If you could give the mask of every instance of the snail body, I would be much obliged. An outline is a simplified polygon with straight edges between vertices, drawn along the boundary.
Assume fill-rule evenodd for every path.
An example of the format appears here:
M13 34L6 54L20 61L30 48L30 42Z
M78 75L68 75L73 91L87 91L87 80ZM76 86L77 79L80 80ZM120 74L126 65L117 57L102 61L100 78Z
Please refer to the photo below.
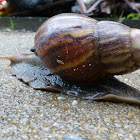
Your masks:
M88 17L77 14L60 14L49 19L37 30L35 38L35 51L47 68L49 68L53 73L57 74L64 79L68 81L84 83L88 82L92 82L106 76L111 76L115 75L128 73L138 69L140 66L140 29L132 29L129 27L119 23L110 21L102 21L98 22L98 21Z

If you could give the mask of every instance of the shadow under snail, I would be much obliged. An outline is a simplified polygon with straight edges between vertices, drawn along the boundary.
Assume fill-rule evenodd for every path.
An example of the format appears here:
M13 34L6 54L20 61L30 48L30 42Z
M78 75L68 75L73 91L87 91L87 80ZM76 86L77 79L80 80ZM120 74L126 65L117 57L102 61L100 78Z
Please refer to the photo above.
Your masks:
M116 75L125 74L136 70L140 68L140 29L134 29L119 23L110 21L98 21L88 17L82 15L76 14L70 14L66 13L64 14L60 14L53 17L44 22L37 31L35 36L34 47L30 50L35 52L35 54L29 55L24 55L18 54L14 56L10 57L1 57L1 58L10 60L12 67L12 74L26 83L27 83L32 87L36 89L45 89L50 91L54 91L61 92L74 96L80 97L84 99L103 100L115 100L127 102L132 103L140 104L140 91L121 82L112 76Z

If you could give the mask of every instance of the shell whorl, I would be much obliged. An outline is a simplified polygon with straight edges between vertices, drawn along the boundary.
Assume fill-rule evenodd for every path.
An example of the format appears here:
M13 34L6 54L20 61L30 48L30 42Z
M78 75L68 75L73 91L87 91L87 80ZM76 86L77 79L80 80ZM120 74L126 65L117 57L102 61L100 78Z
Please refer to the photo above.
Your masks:
M122 24L114 22L108 21L102 21L97 23L96 27L98 39L98 48L99 58L101 62L104 66L104 70L109 74L122 74L134 71L136 69L134 60L133 59L133 52L131 42L131 35L130 37L131 28Z

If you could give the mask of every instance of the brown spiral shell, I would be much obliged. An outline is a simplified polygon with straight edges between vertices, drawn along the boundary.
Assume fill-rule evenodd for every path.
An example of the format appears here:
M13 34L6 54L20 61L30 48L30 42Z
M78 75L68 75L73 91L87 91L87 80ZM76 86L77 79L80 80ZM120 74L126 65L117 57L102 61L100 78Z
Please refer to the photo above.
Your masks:
M86 83L92 82L105 76L118 74L122 74L126 73L131 72L139 68L140 67L136 65L133 52L135 47L132 46L131 28L122 24L116 22L106 21L102 21L98 22L98 21L82 15L76 14L60 14L49 19L37 30L35 38L35 47L37 55L41 58L42 62L53 72L57 74L66 80L74 82L82 82ZM137 56L137 61L139 58Z

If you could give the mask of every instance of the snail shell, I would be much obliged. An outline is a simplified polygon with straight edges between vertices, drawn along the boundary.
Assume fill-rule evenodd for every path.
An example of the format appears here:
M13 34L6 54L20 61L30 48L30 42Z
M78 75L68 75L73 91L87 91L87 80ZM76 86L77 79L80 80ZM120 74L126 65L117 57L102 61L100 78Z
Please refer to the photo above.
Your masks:
M88 17L77 14L60 14L49 19L40 27L36 33L35 40L35 51L47 68L49 68L53 73L57 74L65 80L74 82L79 83L89 83L104 77L107 76L111 76L115 75L128 73L138 69L140 66L140 29L133 29L129 27L119 23L110 21L102 21L98 22L97 20L92 19Z

